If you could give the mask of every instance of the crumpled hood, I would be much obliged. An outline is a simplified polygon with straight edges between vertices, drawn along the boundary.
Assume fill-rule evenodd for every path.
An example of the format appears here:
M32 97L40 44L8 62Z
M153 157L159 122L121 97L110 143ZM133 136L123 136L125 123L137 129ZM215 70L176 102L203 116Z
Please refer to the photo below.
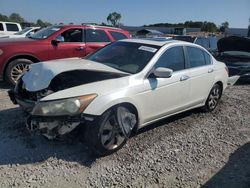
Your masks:
M118 70L100 63L98 63L91 61L79 58L69 58L67 59L63 59L57 60L38 63L33 64L30 66L30 70L23 75L22 79L25 85L26 90L34 92L34 91L38 91L44 89L48 87L52 79L57 75L63 72L77 70L91 70L103 72L110 72L124 74L128 74L126 73Z

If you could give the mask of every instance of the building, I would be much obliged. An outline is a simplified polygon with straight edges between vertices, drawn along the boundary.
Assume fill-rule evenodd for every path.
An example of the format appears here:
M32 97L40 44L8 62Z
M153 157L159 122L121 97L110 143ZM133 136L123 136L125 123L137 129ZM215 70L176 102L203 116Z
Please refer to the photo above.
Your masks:
M200 32L201 30L201 28L183 28L167 27L146 27L140 26L142 27L130 26L121 26L121 28L128 31L134 36L136 36L136 35L138 31L146 29L147 30L153 30L163 33L164 35L169 34L177 34L176 32L181 30L185 33L187 34L191 32Z
M232 36L247 37L248 35L248 29L246 28L227 28L225 31L225 36Z

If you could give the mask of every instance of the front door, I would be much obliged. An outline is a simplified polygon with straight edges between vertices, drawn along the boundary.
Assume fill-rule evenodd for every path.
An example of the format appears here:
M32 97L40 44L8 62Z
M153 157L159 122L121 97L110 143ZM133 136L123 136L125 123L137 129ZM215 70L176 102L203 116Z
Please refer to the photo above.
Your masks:
M163 117L175 113L184 109L188 102L189 86L190 88L189 73L185 68L185 60L182 46L177 46L166 50L161 56L155 64L154 68L160 67L164 67L169 68L173 70L173 75L169 78L157 78L152 75L144 79L144 90L137 96L137 100L142 110L142 116L145 117L143 124Z
M80 57L84 57L86 54L86 45L85 45L83 29L79 28L73 28L75 29L70 29L65 31L59 35L55 38L55 41L59 41L55 44L51 44L49 52L49 55L50 59L59 59L63 58Z

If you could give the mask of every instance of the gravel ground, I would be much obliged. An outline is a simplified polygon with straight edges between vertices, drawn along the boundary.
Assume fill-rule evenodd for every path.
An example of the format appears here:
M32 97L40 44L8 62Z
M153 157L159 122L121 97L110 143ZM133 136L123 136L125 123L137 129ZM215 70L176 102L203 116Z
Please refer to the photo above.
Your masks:
M239 85L228 88L224 94L220 103L216 110L211 113L202 113L197 110L190 111L148 126L132 137L123 149L112 155L97 159L93 157L84 143L80 141L80 136L74 133L62 140L50 141L38 135L32 135L25 128L23 113L17 106L11 104L7 95L7 88L2 82L0 84L0 187L75 187L193 187L250 187L250 85Z

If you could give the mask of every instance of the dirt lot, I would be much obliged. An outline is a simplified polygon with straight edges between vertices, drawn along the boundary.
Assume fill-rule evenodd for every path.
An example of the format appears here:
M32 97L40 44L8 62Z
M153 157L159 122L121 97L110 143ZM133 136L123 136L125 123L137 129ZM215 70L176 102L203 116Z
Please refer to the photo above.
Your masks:
M201 187L250 187L250 85L240 85L231 87L227 89L217 109L211 113L202 113L197 110L190 111L162 121L147 127L131 138L125 147L113 155L97 159L93 157L84 143L80 141L80 135L73 134L61 141L49 141L38 135L33 135L26 131L22 111L16 106L12 105L7 96L7 87L0 82L0 187L91 187Z

